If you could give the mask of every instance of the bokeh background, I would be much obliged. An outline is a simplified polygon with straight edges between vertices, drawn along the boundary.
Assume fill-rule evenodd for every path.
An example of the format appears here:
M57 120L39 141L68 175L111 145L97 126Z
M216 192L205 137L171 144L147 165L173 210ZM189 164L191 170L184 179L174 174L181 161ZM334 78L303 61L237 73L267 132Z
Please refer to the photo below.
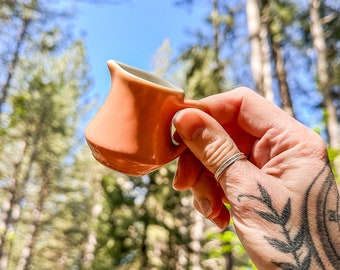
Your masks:
M146 176L132 177L109 170L94 160L84 140L84 129L103 102L109 90L110 82L106 61L112 59L158 74L184 89L189 98L197 99L210 95L227 91L239 85L247 86L274 102L289 114L320 134L328 145L330 160L337 179L340 171L339 155L340 47L340 5L338 0L166 0L159 1L149 0L0 0L0 269L195 269L255 269L237 237L232 224L223 232L193 209L192 197L189 191L179 192L172 189L172 179L176 169L176 161Z

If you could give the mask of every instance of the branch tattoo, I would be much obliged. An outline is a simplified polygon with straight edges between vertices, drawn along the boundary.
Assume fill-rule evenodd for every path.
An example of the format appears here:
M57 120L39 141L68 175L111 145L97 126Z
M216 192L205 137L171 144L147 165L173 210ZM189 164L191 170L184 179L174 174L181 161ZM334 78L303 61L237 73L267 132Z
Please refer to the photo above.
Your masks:
M247 199L255 200L263 206L261 210L255 210L255 213L268 222L277 226L279 234L274 236L263 235L269 245L287 256L287 261L272 261L273 264L285 270L302 269L340 269L340 206L339 195L333 175L327 163L317 176L313 180L311 184L306 191L301 211L301 224L298 226L292 223L292 198L288 198L282 210L275 206L271 196L263 186L258 183L258 187L259 195L246 194L242 194L237 197L239 201Z

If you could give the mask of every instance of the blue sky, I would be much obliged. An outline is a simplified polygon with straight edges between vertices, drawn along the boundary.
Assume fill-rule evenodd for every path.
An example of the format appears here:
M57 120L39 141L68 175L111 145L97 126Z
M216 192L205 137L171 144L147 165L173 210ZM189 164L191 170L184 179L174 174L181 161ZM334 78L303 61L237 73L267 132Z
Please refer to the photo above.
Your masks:
M110 84L110 78L106 63L108 59L114 59L139 68L150 71L152 57L165 40L168 39L175 54L192 41L192 36L188 35L188 31L194 31L198 29L202 29L204 20L210 8L207 4L210 1L197 1L193 8L189 9L186 7L176 7L174 4L175 0L115 0L120 3L108 5L102 4L89 4L85 2L77 1L73 2L76 8L74 23L78 34L84 37L85 45L88 55L88 60L91 68L90 75L93 82L90 91L100 98L98 106L102 104L109 90ZM312 127L318 126L319 118L311 117L310 110L304 108L303 112L299 113L301 121ZM301 99L297 99L297 102L305 102L296 106L296 109L301 109L305 107L312 106L309 100ZM247 85L248 81L242 81L242 85ZM234 59L238 55L233 55Z
M166 39L170 40L171 47L175 53L188 43L191 38L187 31L197 29L202 25L203 19L209 9L202 4L195 5L195 8L189 9L186 7L178 7L174 5L175 0L126 0L116 4L90 4L82 2L76 2L75 25L78 33L83 33L85 44L91 69L90 75L93 80L92 90L99 94L101 98L106 96L109 89L110 80L106 65L107 60L114 59L145 70L150 70L152 57Z

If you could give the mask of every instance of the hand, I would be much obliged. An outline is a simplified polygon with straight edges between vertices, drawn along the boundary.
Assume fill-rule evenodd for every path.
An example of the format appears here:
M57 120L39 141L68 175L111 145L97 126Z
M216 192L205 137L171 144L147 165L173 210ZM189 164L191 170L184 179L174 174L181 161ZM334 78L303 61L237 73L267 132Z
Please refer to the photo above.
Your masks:
M259 269L336 269L340 264L340 206L338 190L329 165L325 144L318 135L285 113L272 103L246 88L240 88L201 100L204 105L208 109L209 114L196 109L184 109L177 114L173 121L178 134L188 148L179 158L177 171L174 180L174 188L181 190L192 189L195 208L220 227L224 228L228 225L230 216L224 203L229 203L231 207L230 213L237 233L251 259ZM238 160L225 170L217 182L214 177L216 170L230 157L239 151L244 152L248 159Z

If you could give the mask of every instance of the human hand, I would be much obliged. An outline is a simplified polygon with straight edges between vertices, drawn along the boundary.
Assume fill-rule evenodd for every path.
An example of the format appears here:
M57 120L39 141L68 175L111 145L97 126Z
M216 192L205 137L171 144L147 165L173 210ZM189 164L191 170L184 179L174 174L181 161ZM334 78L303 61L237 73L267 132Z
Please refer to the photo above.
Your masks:
M326 148L322 139L315 133L285 113L269 101L246 88L238 88L229 92L204 98L202 102L210 115L195 109L184 109L175 116L173 121L177 132L188 148L179 158L177 171L174 180L174 188L181 190L191 189L194 197L194 207L221 228L225 228L229 222L229 213L223 202L229 203L234 224L237 233L251 259L259 269L336 269L340 264L340 210L339 194L329 165ZM217 183L213 175L225 161L239 151L243 152L249 158L236 161L223 172Z

